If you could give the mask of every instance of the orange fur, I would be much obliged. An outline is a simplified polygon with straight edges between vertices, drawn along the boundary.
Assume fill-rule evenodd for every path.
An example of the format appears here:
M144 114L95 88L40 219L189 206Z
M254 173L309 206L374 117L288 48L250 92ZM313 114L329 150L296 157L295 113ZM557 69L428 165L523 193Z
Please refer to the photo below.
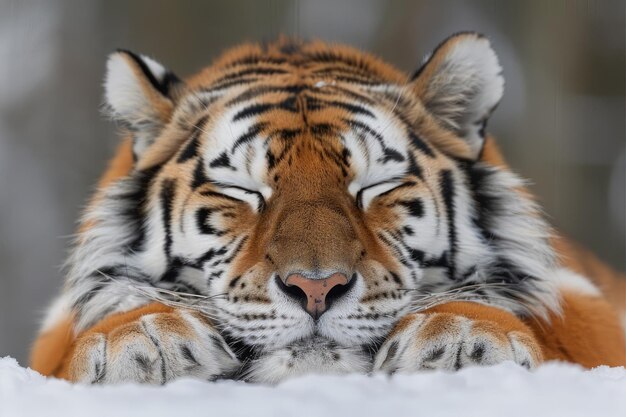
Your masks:
M30 367L43 375L50 376L56 374L65 360L68 352L74 340L73 321L71 317L67 317L61 320L52 328L40 334L32 346L30 358Z
M469 302L453 302L430 308L426 313L449 313L474 319L494 322L505 331L519 331L536 339L541 346L545 358L571 361L589 367L601 364L626 365L626 355L624 339L617 315L608 302L602 299L569 292L563 295L563 316L553 315L549 322L536 319L522 320L507 312L497 308ZM366 223L358 220L352 208L352 201L337 199L339 195L330 181L313 184L299 182L303 175L294 175L292 168L285 168L280 177L291 186L278 207L282 213L292 213L299 209L299 202L314 197L325 203L332 202L342 210L341 220L333 212L320 219L321 227L328 229L319 243L325 249L318 251L329 259L354 247L333 234L335 230L349 230L341 236L353 234L364 242L368 253L385 265L393 262L385 251L376 245L366 225L387 220L384 212L377 216L374 208ZM98 333L106 334L147 314L173 311L170 307L154 303L131 311L107 317L80 335L74 335L72 317L67 317L49 330L41 334L34 344L31 359L32 367L43 374L68 378L68 363L73 354L76 337L85 337ZM563 238L555 238L553 244L560 256L563 265L592 279L604 292L610 303L625 308L626 281L619 281L619 274L613 271L592 255ZM208 85L234 69L228 66L242 58L257 55L280 57L281 45L288 41L283 40L266 50L256 45L248 45L237 48L226 54L212 66L190 79L187 84L190 90ZM266 246L276 234L276 225L292 223L288 228L304 228L303 219L296 216L277 218L278 210L270 211L275 218L264 218L259 222L245 256L241 258L235 269L245 271L265 252ZM438 148L459 155L467 153L467 146L455 139L454 135L444 129L429 115L420 110L423 106L415 99L416 127L422 134L438 144ZM362 63L372 77L388 83L403 85L409 78L378 59L350 48L332 47L333 51ZM132 140L126 137L99 183L101 189L129 173L133 167ZM172 140L163 140L153 146L137 164L140 169L162 162L176 150L182 139L172 136ZM298 169L318 173L305 178L333 178L332 173L320 171L320 161L314 157L315 140L306 140L300 145L304 158ZM507 169L506 163L492 138L487 138L481 156L482 161ZM298 254L306 253L307 246L286 245L286 250L278 250L276 258L285 257L282 263L287 263ZM291 115L271 113L273 126L287 127L300 122ZM161 102L158 110L163 121L168 120L172 109L168 102ZM324 43L313 43L303 47L310 51L326 52L330 48ZM303 70L289 75L305 83L314 82ZM338 115L319 112L314 121L319 124ZM414 88L424 94L426 86L418 83ZM407 324L408 320L400 320L395 332ZM78 231L82 232L93 225L85 222ZM438 62L434 61L425 71L433 71ZM99 192L92 201L92 206L101 197ZM190 165L170 169L191 169ZM279 96L270 96L271 100L279 100Z
M133 166L132 139L131 137L127 137L120 144L114 156L110 162L105 172L101 177L98 183L98 190L102 190L116 180L125 176L130 172ZM78 231L79 235L81 234L93 226L92 221L85 221L79 226ZM89 206L91 207L97 204L101 197L101 192L97 192L91 200Z
M559 360L576 363L589 368L601 365L616 366L626 366L626 345L622 328L614 309L603 298L582 295L569 292L563 294L562 308L563 312L562 316L552 315L549 323L542 320L527 320L527 325L532 328L541 346L546 360Z
M67 356L75 339L72 317L66 317L57 323L54 327L40 334L33 344L30 355L30 363L32 368L44 375L56 375ZM126 138L119 146L107 169L98 182L99 189L103 189L115 180L125 176L129 173L133 165L132 146L132 142L131 138ZM79 234L83 232L93 225L89 222L85 222L79 226ZM91 204L93 204L99 197L97 193Z
M488 321L495 322L504 332L517 331L532 336L532 330L518 318L512 314L498 308L471 302L449 302L451 303L442 304L423 311L424 314L435 313L449 313L462 316L473 320L482 321Z
M173 311L173 308L157 303L152 303L127 312L112 315L105 318L86 331L81 334L80 337L73 340L71 345L66 347L64 357L53 371L49 373L44 373L44 375L53 375L59 378L70 380L70 360L73 356L75 348L79 339L85 338L91 335L99 333L107 335L126 324L130 323L137 320L144 315L159 313L168 313Z
M133 166L132 143L132 138L128 137L122 141L117 150L107 169L98 182L98 188L104 188L116 180L127 175L131 170Z
M600 289L607 300L615 307L623 313L626 313L626 275L614 270L602 262L595 254L576 243L562 236L557 235L552 239L552 243L558 254L562 265L584 276L589 277L596 286Z
M446 313L463 316L474 320L489 321L494 323L505 333L512 331L521 332L533 338L541 348L544 360L558 360L576 363L588 368L601 365L616 366L626 366L626 346L618 318L609 304L601 298L569 293L563 294L562 315L553 314L548 322L534 318L523 321L511 314L498 308L471 302L452 302L436 306L424 311L423 314L436 313ZM400 331L408 325L412 319L407 317L400 321L393 333Z

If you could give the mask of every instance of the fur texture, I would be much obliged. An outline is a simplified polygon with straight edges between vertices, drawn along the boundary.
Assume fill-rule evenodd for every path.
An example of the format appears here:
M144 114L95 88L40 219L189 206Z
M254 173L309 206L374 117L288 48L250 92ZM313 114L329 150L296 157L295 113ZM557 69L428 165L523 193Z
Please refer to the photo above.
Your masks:
M546 326L563 317L560 301L563 287L595 297L601 295L589 280L562 267L550 240L552 232L520 179L495 158L484 132L486 121L502 96L503 80L497 58L484 36L464 32L447 39L410 78L371 56L346 47L282 40L270 45L248 45L233 50L184 83L153 60L121 50L110 57L105 87L110 115L121 123L134 144L123 147L84 217L82 230L68 262L66 287L51 312L43 334L69 316L74 337L62 364L45 368L74 380L98 382L142 381L162 382L188 374L210 379L219 375L271 382L307 372L367 372L374 369L412 370L424 368L421 359L437 354L442 343L458 346L429 362L448 368L513 359L529 367L539 363L543 355L533 332L522 321L540 320ZM286 280L293 274L315 280L341 273L346 282L323 295L329 308L315 318L304 309L306 295ZM464 300L465 309L434 313L433 307ZM154 301L174 311L137 314ZM112 316L126 329L97 330ZM471 313L475 308L498 312L488 320ZM202 331L180 331L197 326L198 316L207 320ZM518 324L514 331L501 324L504 316ZM163 372L153 374L157 361ZM464 351L470 360L458 359Z

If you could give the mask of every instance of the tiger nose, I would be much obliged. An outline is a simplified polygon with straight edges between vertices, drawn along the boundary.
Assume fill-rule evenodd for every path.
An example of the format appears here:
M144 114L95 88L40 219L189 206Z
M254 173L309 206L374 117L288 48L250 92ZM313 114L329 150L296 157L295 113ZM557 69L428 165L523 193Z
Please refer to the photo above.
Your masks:
M304 308L314 319L318 319L330 306L334 301L346 294L355 281L355 274L349 279L345 274L337 272L324 278L308 278L298 273L290 274L282 286L282 279L279 285L286 293L300 300Z

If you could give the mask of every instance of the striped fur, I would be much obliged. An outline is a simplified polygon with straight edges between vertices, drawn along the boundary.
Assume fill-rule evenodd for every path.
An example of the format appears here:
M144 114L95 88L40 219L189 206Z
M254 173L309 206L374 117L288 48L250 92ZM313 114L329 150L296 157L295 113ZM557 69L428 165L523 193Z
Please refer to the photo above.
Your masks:
M230 51L205 70L183 82L152 60L120 50L110 58L106 87L110 112L133 138L133 167L101 188L84 217L84 227L68 261L67 283L54 311L71 312L75 334L81 334L106 318L153 302L200 311L246 364L239 372L241 378L279 380L285 376L322 368L329 372L368 371L376 351L399 319L449 301L470 301L498 308L521 319L558 317L560 308L558 287L570 278L560 268L550 240L551 232L536 204L523 189L525 183L509 170L482 158L486 121L502 94L500 67L487 39L475 34L459 34L444 42L411 78L373 57L346 47L282 39L274 44L243 46ZM350 289L316 322L281 288L279 281L291 272L323 274L338 271L354 277ZM310 357L310 348L317 346L321 356L288 367L284 358Z

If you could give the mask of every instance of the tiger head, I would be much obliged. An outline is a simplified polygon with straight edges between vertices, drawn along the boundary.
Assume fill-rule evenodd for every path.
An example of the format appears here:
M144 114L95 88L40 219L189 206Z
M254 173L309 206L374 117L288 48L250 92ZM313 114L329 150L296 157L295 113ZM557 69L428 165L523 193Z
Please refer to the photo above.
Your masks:
M132 308L151 298L204 310L234 346L254 352L276 350L298 342L318 340L348 348L373 349L403 314L437 300L434 293L486 299L520 313L543 306L541 281L536 279L550 262L546 228L520 188L523 184L509 171L484 161L486 121L503 94L501 67L487 39L474 33L460 33L444 41L410 77L374 57L347 47L283 40L267 45L246 45L229 52L195 76L183 81L152 59L120 50L108 60L105 85L107 110L131 139L122 151L134 159L126 174L100 189L85 217L87 225L69 262L80 329L88 327L107 313Z

